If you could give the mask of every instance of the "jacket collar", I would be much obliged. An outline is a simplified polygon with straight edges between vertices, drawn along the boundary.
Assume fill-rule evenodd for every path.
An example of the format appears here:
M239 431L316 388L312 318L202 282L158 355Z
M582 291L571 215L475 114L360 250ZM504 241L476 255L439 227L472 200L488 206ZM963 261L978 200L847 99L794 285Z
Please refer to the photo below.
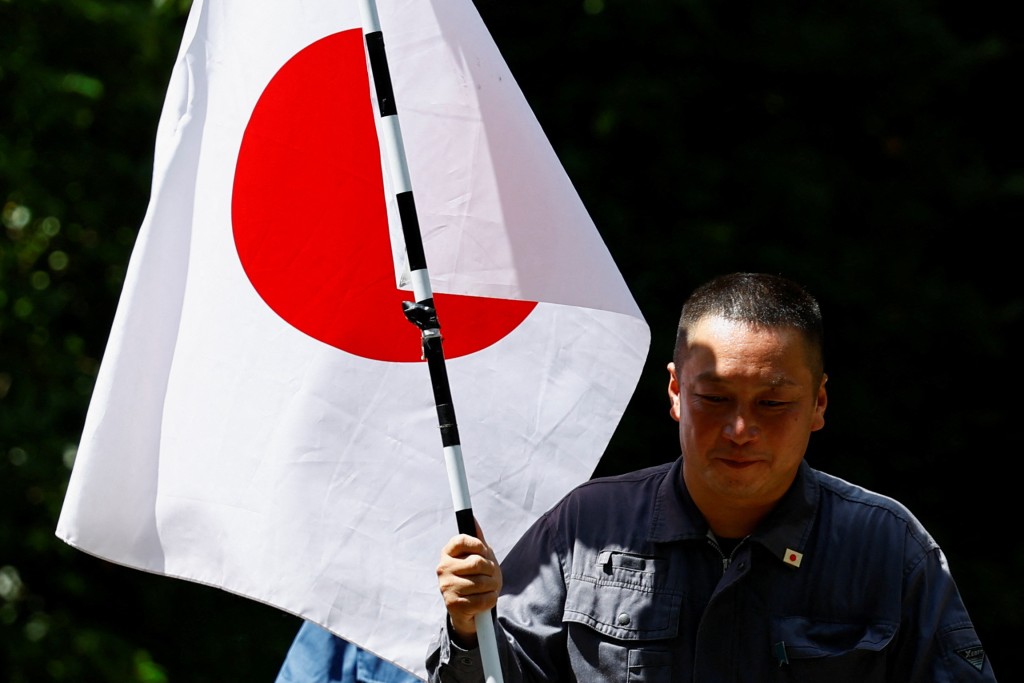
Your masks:
M763 546L775 557L797 567L800 562L793 557L801 557L810 536L820 498L820 487L814 470L804 461L800 466L793 483L774 509L751 535L750 540ZM671 466L658 488L654 501L648 538L656 544L706 538L709 529L707 524L687 491L682 479L682 455Z

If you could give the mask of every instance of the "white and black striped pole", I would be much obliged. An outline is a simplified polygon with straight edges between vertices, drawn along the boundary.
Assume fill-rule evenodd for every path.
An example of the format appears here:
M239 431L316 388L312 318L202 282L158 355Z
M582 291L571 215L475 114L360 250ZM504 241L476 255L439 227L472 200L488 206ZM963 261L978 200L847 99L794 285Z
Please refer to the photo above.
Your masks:
M423 354L428 365L438 417L446 465L459 533L475 536L476 530L453 403L446 369L439 324L434 306L433 298L397 113L396 105L375 0L360 0L364 37L377 98L385 149L398 208L408 258L415 302L403 302L406 317L421 330ZM499 661L492 612L477 615L475 621L486 683L503 683Z

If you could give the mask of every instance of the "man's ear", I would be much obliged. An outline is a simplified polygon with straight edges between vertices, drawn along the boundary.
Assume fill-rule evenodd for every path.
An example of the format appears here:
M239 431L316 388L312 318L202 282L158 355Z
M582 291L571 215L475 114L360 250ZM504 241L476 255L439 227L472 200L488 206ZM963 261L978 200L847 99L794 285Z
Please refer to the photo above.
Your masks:
M670 362L667 366L669 373L668 395L670 402L670 415L674 420L678 422L681 416L681 404L680 387L674 362Z
M811 427L811 431L817 431L823 428L825 424L824 415L827 404L827 398L826 383L828 378L826 374L823 374L818 390L814 411L815 412Z

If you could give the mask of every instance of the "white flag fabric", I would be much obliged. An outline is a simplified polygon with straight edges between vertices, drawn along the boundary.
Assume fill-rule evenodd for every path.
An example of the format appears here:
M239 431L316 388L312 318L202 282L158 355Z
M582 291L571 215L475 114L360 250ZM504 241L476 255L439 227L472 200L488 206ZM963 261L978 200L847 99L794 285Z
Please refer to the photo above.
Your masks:
M195 0L157 129L151 201L137 240L88 413L56 534L75 548L127 566L218 587L304 617L422 677L427 644L445 615L434 572L441 548L456 528L428 369L420 357L420 334L401 310L407 266L382 146L356 0ZM474 512L501 558L531 522L573 486L590 477L635 388L649 346L649 329L609 253L470 0L379 0L378 9L446 357Z

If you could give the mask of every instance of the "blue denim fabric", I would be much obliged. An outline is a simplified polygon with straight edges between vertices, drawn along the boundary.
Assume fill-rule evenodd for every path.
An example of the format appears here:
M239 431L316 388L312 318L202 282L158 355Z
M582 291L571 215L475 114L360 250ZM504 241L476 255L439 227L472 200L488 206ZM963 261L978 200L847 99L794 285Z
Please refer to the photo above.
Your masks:
M300 628L288 652L275 683L422 683L421 679L395 665L360 648L307 620Z

